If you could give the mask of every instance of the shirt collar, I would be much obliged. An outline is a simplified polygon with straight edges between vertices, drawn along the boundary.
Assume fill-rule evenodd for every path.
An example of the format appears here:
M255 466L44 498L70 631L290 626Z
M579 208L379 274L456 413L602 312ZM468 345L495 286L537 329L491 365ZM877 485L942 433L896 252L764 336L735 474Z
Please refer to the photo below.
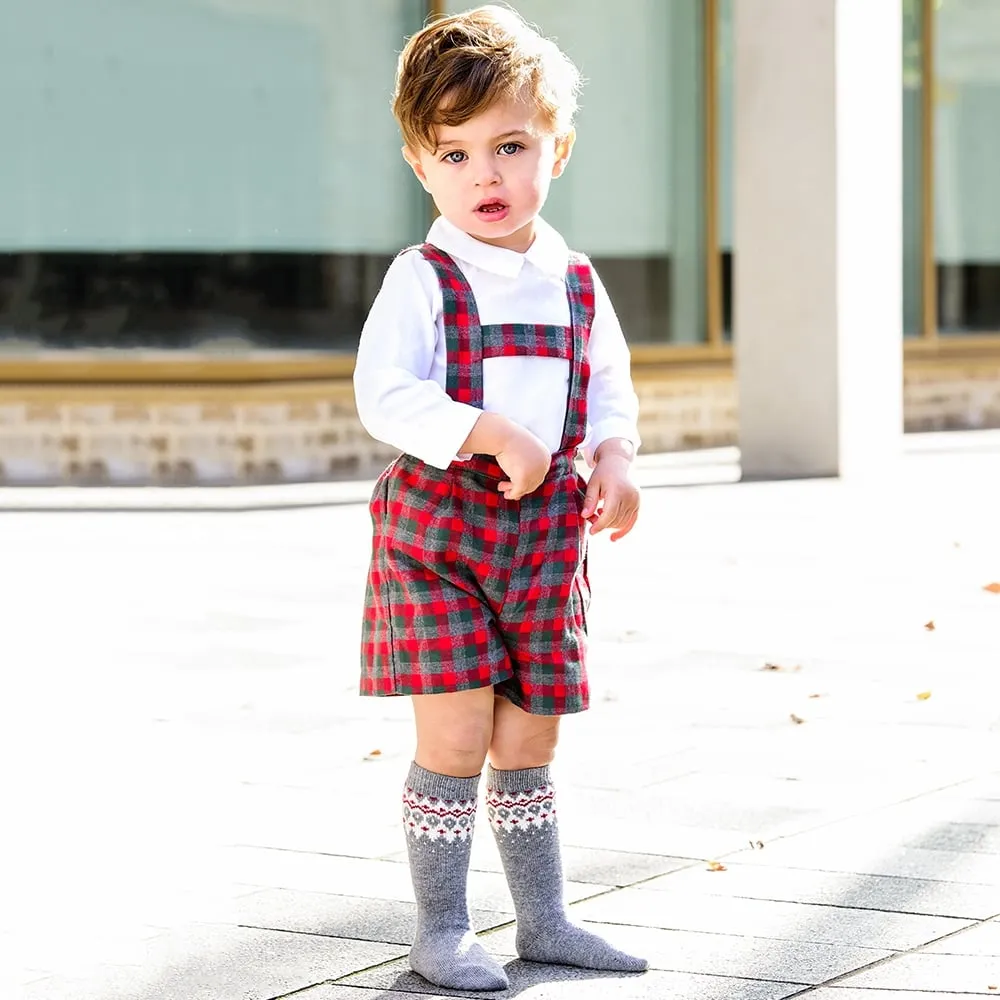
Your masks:
M536 218L536 237L530 248L523 254L481 242L458 228L440 215L431 226L427 237L427 241L450 255L474 266L503 277L514 278L518 277L526 260L544 273L559 277L565 276L569 261L569 250L564 240L558 232L541 218Z

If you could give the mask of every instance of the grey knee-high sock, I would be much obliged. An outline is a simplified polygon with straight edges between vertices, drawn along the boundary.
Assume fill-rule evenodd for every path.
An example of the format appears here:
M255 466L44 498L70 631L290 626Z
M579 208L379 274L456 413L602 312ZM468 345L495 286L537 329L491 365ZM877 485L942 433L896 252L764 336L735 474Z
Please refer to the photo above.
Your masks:
M647 960L626 954L570 920L565 907L563 873L553 790L548 767L509 771L499 771L489 767L486 799L489 817L514 903L517 921L516 946L519 956L524 960L550 964L562 964L597 970L639 972L648 968Z
M457 778L428 771L414 762L411 766L403 795L403 812L411 875L417 904L417 929L410 957L411 968L434 985L452 989L495 990L508 988L509 982L503 969L477 942L471 927L467 901L467 878L476 810L479 777Z

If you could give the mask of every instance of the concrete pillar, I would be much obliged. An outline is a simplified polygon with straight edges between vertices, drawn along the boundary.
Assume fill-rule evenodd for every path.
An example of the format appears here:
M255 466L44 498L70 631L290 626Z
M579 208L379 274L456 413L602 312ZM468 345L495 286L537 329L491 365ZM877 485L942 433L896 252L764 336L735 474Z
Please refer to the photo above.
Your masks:
M891 467L902 443L902 163L901 0L735 0L735 158L734 181L735 349L744 478L799 477L880 473Z

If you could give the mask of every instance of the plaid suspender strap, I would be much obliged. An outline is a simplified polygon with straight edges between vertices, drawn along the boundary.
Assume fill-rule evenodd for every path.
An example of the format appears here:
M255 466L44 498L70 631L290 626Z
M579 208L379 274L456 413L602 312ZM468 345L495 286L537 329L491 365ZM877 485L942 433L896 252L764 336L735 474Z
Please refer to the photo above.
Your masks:
M521 356L560 357L570 361L570 382L561 451L572 454L585 438L587 419L587 395L590 371L588 356L589 337L594 315L594 283L589 263L582 255L572 254L567 272L566 284L571 320L570 328L540 324L502 324L483 326L480 322L474 294L462 271L449 255L431 244L424 244L418 249L434 270L442 292L444 326L447 345L446 392L456 401L483 408L483 383L482 362L484 357Z

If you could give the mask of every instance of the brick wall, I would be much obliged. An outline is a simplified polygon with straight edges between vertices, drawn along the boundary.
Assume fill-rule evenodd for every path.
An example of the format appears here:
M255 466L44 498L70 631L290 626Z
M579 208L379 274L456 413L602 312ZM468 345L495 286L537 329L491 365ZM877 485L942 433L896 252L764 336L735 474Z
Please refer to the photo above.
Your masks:
M0 387L0 484L160 484L167 485L261 483L368 477L393 456L393 450L370 440L356 419L349 379L262 385L168 386L82 386ZM733 444L737 441L738 415L735 384L730 371L708 369L638 370L635 384L641 400L644 452L670 451ZM906 430L912 431L1000 426L1000 359L994 362L916 362L907 366L905 385Z

